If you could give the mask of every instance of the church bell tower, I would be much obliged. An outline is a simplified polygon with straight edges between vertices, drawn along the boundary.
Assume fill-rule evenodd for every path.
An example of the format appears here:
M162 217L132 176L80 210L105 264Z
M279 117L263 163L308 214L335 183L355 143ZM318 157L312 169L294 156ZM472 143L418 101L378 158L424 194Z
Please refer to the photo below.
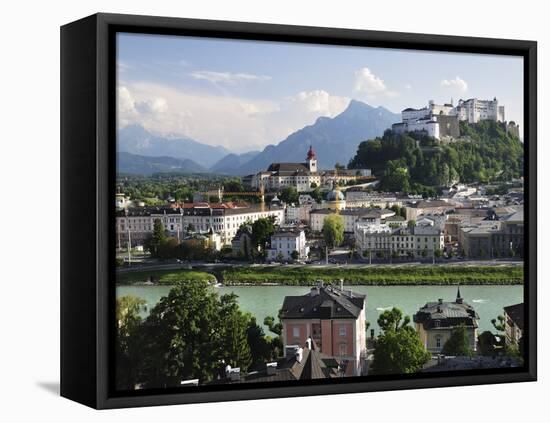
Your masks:
M316 154L311 145L308 151L306 160L306 164L308 167L310 172L317 172L317 161Z

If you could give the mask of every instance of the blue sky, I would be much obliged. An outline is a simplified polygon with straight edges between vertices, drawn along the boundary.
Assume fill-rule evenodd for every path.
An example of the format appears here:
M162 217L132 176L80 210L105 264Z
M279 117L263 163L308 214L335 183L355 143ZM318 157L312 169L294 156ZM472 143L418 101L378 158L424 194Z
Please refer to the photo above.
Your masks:
M496 96L506 108L506 118L523 125L523 58L516 57L413 51L405 50L281 43L133 34L118 34L118 75L119 126L136 123L160 134L185 135L210 145L220 145L239 152L262 148L271 143L279 142L292 132L314 122L319 116L334 116L343 111L352 98L397 112L407 107L423 107L432 99L440 103L475 97L485 100Z

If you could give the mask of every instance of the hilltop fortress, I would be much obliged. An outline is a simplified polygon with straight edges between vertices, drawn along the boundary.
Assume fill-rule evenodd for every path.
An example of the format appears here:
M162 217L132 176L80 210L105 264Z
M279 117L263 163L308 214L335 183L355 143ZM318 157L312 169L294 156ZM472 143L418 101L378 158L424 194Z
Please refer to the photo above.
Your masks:
M492 100L480 100L476 98L465 100L460 99L455 107L452 102L439 105L430 100L428 106L420 109L410 108L406 108L401 113L403 121L392 125L392 130L397 133L424 131L430 136L439 140L451 140L460 137L460 129L459 122L462 121L474 124L482 120L490 120L502 123L506 125L506 130L511 131L515 136L519 136L519 126L512 122L505 122L505 107L499 103L496 97Z

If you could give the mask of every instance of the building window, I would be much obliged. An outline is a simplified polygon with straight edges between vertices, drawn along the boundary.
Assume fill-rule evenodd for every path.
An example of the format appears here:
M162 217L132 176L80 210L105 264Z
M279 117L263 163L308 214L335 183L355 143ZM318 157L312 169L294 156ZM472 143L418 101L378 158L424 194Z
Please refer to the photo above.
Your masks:
M339 346L339 355L342 356L346 356L347 354L347 344L345 343L340 343Z
M294 338L299 338L300 336L300 328L298 327L293 327L292 332Z
M344 325L340 325L339 330L339 336L343 337L346 336L346 326Z
M437 337L436 338L436 348L441 348L441 337L439 336Z

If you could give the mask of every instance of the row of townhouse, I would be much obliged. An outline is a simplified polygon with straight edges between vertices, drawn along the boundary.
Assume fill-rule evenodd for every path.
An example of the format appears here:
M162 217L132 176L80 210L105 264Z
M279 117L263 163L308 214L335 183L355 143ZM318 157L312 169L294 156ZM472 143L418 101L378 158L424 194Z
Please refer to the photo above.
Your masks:
M458 233L459 243L461 249L465 257L472 258L497 258L522 256L524 248L524 229L523 210L520 209L508 215L500 217L496 220L489 220L474 224L468 224L461 226Z
M400 256L432 256L433 252L443 250L444 246L444 233L440 228L429 225L422 225L410 227L400 227L395 229L386 223L357 222L354 233L357 249L362 252L374 255L381 255L396 254Z
M185 232L195 232L204 233L211 230L219 234L223 245L230 244L242 223L253 222L261 218L273 217L276 224L284 224L284 207L272 206L263 208L258 206L240 207L224 207L224 204L218 205L211 205L207 203L194 203L175 208L167 207L156 207L129 209L118 212L116 222L117 241L119 247L125 247L130 240L131 246L142 245L145 239L152 233L155 220L160 220L169 236L181 238Z
M339 210L338 215L342 217L344 225L344 232L353 235L357 221L379 222L379 221L396 215L393 210L386 209L368 208L359 208ZM335 210L327 208L315 209L310 212L310 226L312 231L320 232L322 230L325 218L331 215L336 214Z

